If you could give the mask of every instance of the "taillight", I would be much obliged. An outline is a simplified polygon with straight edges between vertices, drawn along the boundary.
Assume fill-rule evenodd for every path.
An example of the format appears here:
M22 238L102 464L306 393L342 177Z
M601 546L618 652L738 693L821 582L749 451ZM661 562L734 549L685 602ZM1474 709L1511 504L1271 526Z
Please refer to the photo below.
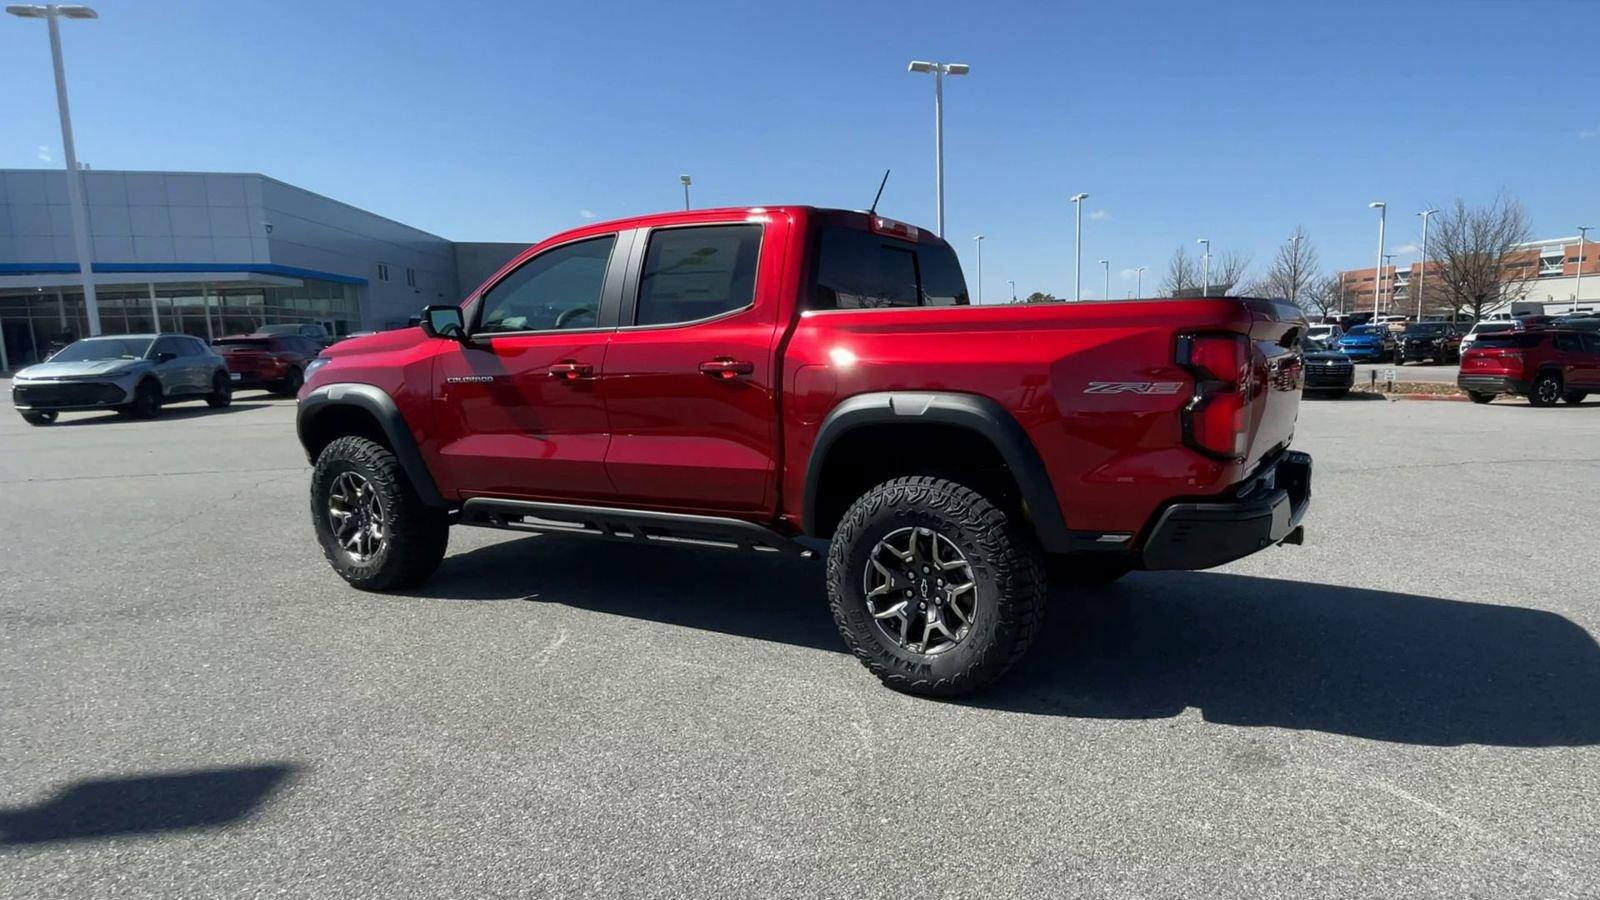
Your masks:
M1237 458L1245 455L1247 440L1246 404L1251 371L1251 348L1248 338L1241 335L1219 334L1215 335L1184 335L1178 339L1177 362L1194 375L1196 383L1195 396L1182 412L1184 442L1197 449L1222 458Z

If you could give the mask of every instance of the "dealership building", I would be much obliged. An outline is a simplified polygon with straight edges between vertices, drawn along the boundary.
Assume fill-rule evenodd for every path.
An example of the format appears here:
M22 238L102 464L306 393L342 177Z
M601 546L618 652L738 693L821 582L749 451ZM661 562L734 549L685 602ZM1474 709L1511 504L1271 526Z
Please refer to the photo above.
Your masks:
M260 174L89 170L82 172L94 285L103 334L175 331L206 338L249 332L268 324L315 322L337 335L404 326L425 304L455 302L526 245L511 243L459 243ZM12 369L39 359L49 348L89 333L64 170L0 170L0 329L7 361Z

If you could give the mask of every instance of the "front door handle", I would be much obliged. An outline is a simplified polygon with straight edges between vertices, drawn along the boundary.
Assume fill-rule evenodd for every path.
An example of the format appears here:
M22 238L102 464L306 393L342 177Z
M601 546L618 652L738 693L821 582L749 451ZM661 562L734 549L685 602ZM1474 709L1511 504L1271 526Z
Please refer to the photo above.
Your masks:
M720 357L710 361L702 362L699 367L701 373L715 378L730 379L739 376L748 376L754 373L755 368L753 363L746 361L740 361L725 357Z
M571 361L564 361L551 365L547 373L552 377L567 381L574 381L592 378L593 372L593 364Z

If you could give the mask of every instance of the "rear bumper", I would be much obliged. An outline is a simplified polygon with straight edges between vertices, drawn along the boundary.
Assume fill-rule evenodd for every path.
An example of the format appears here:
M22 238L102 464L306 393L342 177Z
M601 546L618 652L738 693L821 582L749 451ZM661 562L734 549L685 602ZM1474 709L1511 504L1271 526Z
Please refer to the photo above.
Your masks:
M1390 350L1377 346L1342 346L1338 349L1351 359L1382 359L1390 355Z
M1478 393L1497 393L1528 394L1531 383L1504 376L1478 375L1459 375L1457 385L1461 390Z
M1353 367L1340 370L1324 371L1317 371L1312 368L1307 367L1304 386L1306 390L1328 390L1349 389L1354 385L1354 371Z
M1312 461L1307 453L1288 451L1273 465L1240 488L1231 499L1212 502L1181 502L1170 505L1160 512L1140 554L1143 569L1192 570L1212 568L1286 541L1299 543L1300 527L1310 504Z

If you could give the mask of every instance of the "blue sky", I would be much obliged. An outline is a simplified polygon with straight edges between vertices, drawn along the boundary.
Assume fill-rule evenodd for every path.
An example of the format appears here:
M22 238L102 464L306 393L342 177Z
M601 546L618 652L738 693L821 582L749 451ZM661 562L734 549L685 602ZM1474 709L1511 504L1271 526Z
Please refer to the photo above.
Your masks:
M696 206L789 202L866 207L885 167L894 169L880 210L926 227L934 226L932 78L904 71L912 57L970 63L972 75L947 81L947 232L974 281L972 234L985 232L985 299L1038 289L1071 295L1073 192L1086 191L1084 294L1100 295L1100 257L1112 260L1114 297L1132 289L1122 270L1145 265L1147 294L1175 248L1201 237L1252 254L1259 269L1295 224L1307 228L1327 268L1371 265L1376 242L1375 198L1390 202L1390 247L1417 243L1416 210L1459 197L1485 202L1502 188L1525 204L1538 236L1573 235L1576 224L1600 225L1600 4L1589 0L1416 2L775 3L277 2L174 3L98 0L99 21L63 24L79 157L97 168L258 171L458 240L533 240L582 222L680 205L679 172L693 173ZM8 88L0 98L0 167L60 166L59 138L43 23L0 19L0 61Z

